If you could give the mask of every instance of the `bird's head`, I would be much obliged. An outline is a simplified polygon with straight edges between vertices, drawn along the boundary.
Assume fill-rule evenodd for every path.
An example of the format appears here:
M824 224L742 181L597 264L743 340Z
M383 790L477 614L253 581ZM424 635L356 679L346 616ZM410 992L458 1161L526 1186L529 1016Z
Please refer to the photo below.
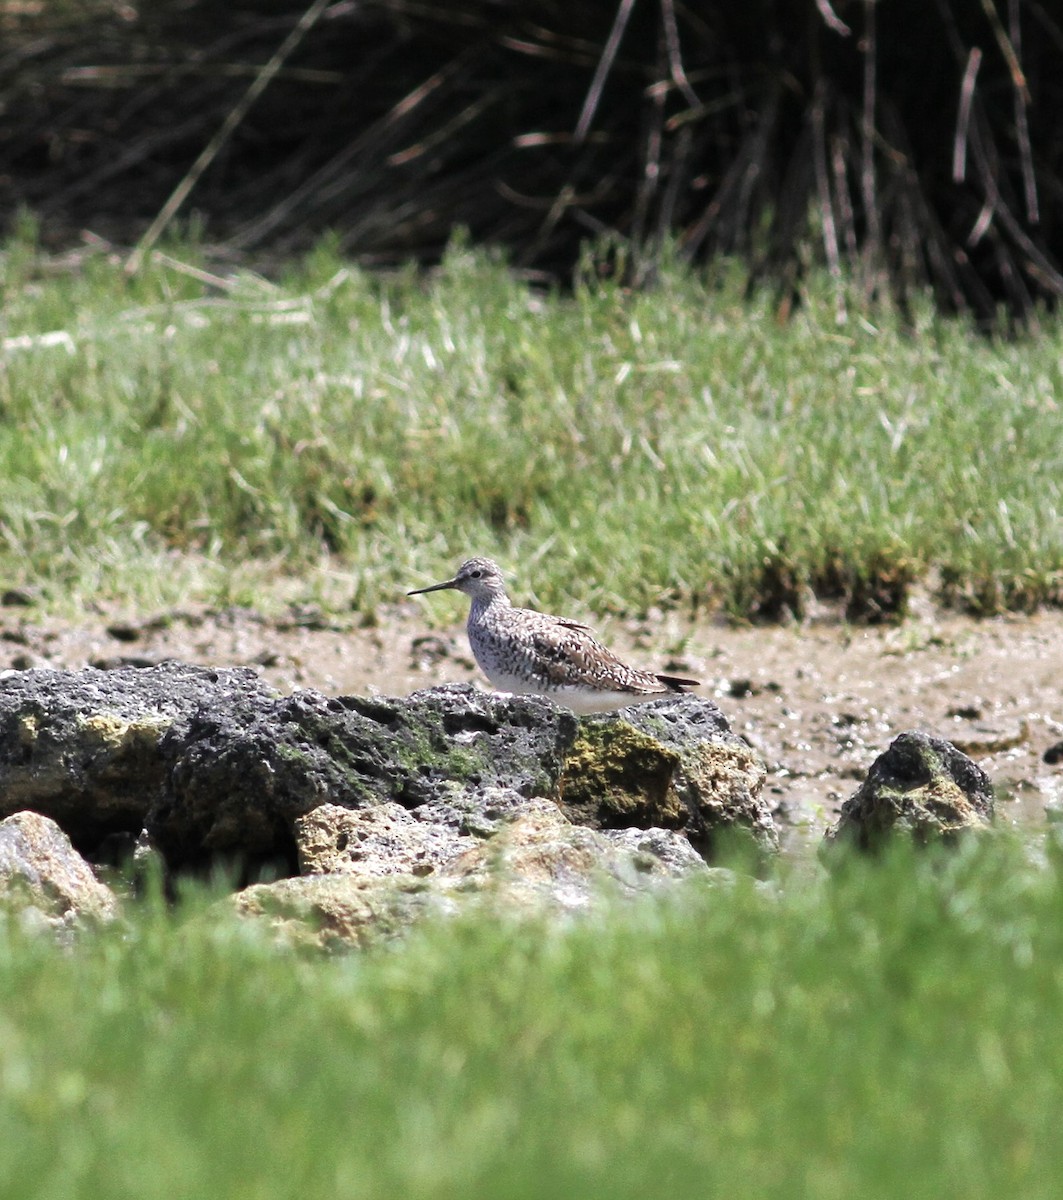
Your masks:
M453 578L430 586L410 591L407 595L416 595L440 590L451 589L459 590L474 600L480 599L487 600L506 595L505 583L500 569L496 563L486 557L476 557L467 560L461 564Z

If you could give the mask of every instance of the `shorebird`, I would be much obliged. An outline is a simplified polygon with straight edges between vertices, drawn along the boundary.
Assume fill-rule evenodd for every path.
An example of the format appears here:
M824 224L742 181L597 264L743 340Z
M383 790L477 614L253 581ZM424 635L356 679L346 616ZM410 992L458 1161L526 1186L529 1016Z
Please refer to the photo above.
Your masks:
M447 589L460 590L472 600L466 631L475 659L493 686L505 692L544 696L580 714L608 711L682 692L684 688L700 686L698 681L643 671L629 666L595 639L589 626L574 621L513 606L507 594L504 578L498 566L491 559L475 557L463 562L452 579L406 593L411 596Z

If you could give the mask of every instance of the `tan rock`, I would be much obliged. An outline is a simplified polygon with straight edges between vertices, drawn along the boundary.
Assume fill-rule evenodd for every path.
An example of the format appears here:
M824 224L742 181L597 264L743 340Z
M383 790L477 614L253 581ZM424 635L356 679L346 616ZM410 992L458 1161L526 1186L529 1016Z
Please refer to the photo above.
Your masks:
M54 821L35 812L25 811L10 816L0 823L0 900L7 907L21 912L28 923L35 921L59 931L65 931L83 922L107 922L118 916L118 903L112 891L97 879L91 868L74 849L69 839Z
M477 839L462 835L442 825L421 822L398 803L383 803L367 808L354 810L324 803L294 822L300 874L335 873L372 877L400 875L424 876L434 873L477 844Z
M516 919L552 914L563 916L591 912L600 901L643 894L654 887L686 876L713 877L706 865L681 834L663 829L598 831L571 823L552 800L532 799L492 836L481 839L457 835L433 825L412 831L419 821L390 811L371 821L372 810L324 812L303 824L306 863L336 862L335 873L310 875L247 888L232 900L239 915L267 920L283 942L329 949L361 947L380 939L388 940L419 921L487 906L501 918ZM390 853L392 836L397 832L397 851L387 859L394 871L366 860L343 858L347 851L329 844L337 832L365 831L367 854L379 838ZM396 869L403 860L418 864L417 846L459 845L468 847L445 862L441 855L421 876Z
M333 950L365 947L371 943L390 940L416 923L429 917L454 915L458 907L436 888L413 876L365 877L344 873L307 875L251 886L233 896L230 900L239 916L267 920L279 941L300 948Z

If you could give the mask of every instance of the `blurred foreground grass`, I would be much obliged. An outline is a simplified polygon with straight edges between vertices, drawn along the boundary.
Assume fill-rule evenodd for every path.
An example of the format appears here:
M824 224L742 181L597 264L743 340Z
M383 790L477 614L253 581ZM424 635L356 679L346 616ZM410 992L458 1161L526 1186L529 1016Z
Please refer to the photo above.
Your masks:
M25 1198L286 1197L535 1197L808 1197L1055 1198L1063 1185L1063 877L1059 860L1036 867L1020 847L996 840L946 859L902 853L880 864L854 863L831 878L794 877L772 894L747 881L617 908L588 925L511 924L487 916L423 928L403 944L334 960L280 951L260 933L195 902L171 912L145 903L122 930L89 935L69 951L0 927L0 1194Z
M37 254L29 227L0 253L0 584L36 584L57 607L110 598L148 606L194 599L262 603L276 580L297 579L305 599L326 595L366 614L416 583L442 578L467 553L490 553L511 570L519 599L613 613L672 603L771 617L800 608L809 591L845 600L854 618L901 612L911 583L926 579L946 601L980 613L1059 601L1063 592L1063 317L1044 317L1040 335L1014 342L986 339L926 308L904 321L889 308L839 324L837 284L813 285L787 325L776 321L774 300L725 263L711 277L671 268L654 291L632 294L588 269L573 296L539 293L490 257L456 242L437 274L374 276L349 267L324 246L275 283L249 273L211 279L191 247L173 247L130 282L106 254L86 255L74 270Z

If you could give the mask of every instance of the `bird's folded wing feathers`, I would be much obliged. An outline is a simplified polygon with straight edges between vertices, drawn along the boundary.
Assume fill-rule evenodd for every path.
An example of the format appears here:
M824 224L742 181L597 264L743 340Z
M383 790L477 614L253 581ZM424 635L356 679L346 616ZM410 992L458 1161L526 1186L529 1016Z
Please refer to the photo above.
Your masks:
M530 641L535 657L537 671L553 684L568 685L589 684L601 687L602 668L613 669L622 675L630 672L622 662L592 636L588 626L555 618L551 623L543 623L531 633Z

